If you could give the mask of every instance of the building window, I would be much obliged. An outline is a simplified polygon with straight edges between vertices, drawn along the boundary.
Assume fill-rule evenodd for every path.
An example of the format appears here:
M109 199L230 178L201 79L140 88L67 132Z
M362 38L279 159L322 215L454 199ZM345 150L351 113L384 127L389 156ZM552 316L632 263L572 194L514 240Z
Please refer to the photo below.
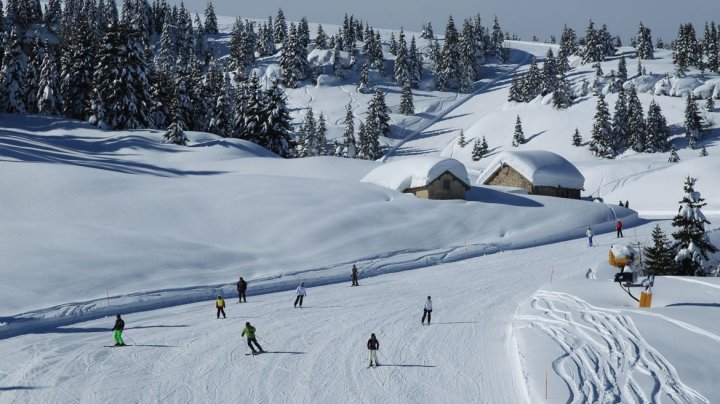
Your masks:
M443 182L443 189L446 190L450 190L451 188L451 180L447 179L444 179Z

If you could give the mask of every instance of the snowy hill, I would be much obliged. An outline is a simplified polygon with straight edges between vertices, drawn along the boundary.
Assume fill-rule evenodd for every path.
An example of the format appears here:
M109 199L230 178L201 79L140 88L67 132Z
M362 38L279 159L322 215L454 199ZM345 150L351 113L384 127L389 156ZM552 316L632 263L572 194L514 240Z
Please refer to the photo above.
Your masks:
M612 160L600 159L569 141L576 127L587 142L595 108L594 96L579 97L568 110L555 110L542 96L528 103L507 103L509 76L546 52L549 45L511 41L510 63L488 62L472 93L438 92L429 86L416 91L416 116L394 114L400 102L398 86L377 76L372 80L387 91L393 131L384 140L386 155L382 162L326 157L283 159L252 143L190 131L188 147L164 144L159 130L105 131L78 121L27 114L0 114L0 186L2 190L0 246L0 402L213 402L246 400L256 402L545 402L718 402L720 398L712 377L719 369L717 353L709 348L720 340L716 315L720 284L716 278L658 278L652 309L642 309L611 281L614 270L606 264L617 218L625 223L625 242L647 245L655 223L669 234L686 175L699 178L696 188L706 199L711 241L720 246L720 192L717 111L703 111L709 125L702 143L710 155L701 158L682 136L684 97L654 94L664 74L674 70L667 51L646 62L648 75L635 78L644 108L653 99L663 107L681 162L668 163L668 153L642 154L629 151ZM529 195L473 184L465 201L429 201L360 180L383 164L418 156L451 157L465 164L471 185L500 151L549 150L572 162L586 179L582 201ZM308 106L327 115L330 138L341 136L345 105L350 103L358 119L364 116L370 96L356 91L355 76L342 81L321 80L288 91L294 123L300 122ZM671 82L667 94L706 93L718 75L690 73L691 80ZM240 332L246 320L254 324L267 355L247 356ZM113 316L121 312L127 321L128 348L108 349ZM461 129L469 141L486 136L491 154L478 161L456 143ZM366 369L366 340L371 332L379 335L381 368ZM423 300L431 294L435 305L431 327L418 325ZM220 293L229 299L228 319L216 321L212 300ZM240 275L249 281L249 303L235 304L235 282ZM293 289L303 280L310 290L304 307L292 310ZM573 85L593 77L594 69L573 59ZM528 143L512 148L513 124L520 115ZM262 78L277 74L277 57L258 62ZM361 287L348 289L352 263L359 267ZM587 248L584 234L589 225L595 232L595 248ZM602 63L604 72L617 67L617 57ZM617 200L630 201L631 210L616 205ZM612 108L616 94L605 97Z

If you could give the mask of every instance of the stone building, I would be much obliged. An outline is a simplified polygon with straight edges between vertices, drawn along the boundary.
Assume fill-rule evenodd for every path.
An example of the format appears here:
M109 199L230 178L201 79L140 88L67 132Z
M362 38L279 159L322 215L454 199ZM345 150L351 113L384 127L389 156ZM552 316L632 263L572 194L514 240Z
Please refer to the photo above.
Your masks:
M577 168L564 158L552 152L536 150L538 151L517 151L500 153L482 173L478 179L477 184L512 187L524 189L530 194L579 199L584 185L584 178Z
M454 159L431 156L423 156L392 161L381 165L372 171L362 179L362 182L370 183L405 193L410 193L419 198L439 200L458 199L465 199L465 193L471 188L465 165Z

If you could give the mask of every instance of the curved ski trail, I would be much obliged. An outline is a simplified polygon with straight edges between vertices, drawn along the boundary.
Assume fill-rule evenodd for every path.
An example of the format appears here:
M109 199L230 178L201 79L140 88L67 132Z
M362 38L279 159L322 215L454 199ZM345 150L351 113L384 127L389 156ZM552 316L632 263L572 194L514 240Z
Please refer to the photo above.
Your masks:
M519 328L531 327L538 329L554 340L562 349L563 354L552 362L553 370L565 383L569 391L569 403L598 402L608 403L635 402L710 403L707 399L681 381L674 367L642 337L631 319L619 311L596 307L575 296L563 292L540 291L533 296L531 303L532 310L530 314L518 316Z

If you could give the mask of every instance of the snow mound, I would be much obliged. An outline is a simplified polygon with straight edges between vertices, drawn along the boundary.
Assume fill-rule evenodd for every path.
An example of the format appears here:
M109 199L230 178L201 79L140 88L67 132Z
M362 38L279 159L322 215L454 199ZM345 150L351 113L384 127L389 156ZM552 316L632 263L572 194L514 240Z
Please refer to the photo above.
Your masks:
M311 63L316 66L327 65L331 64L334 50L322 49L313 49L308 55L307 60Z
M656 75L651 74L635 77L627 81L623 85L625 89L629 89L630 86L635 86L637 92L642 93L654 93L657 83L662 80L662 76L655 74Z
M527 151L509 151L501 152L488 166L477 179L477 184L483 184L504 165L509 165L536 186L558 186L571 189L583 189L585 178L575 166L560 155L545 150L529 150Z
M383 164L366 175L361 182L374 184L383 187L396 190L401 192L409 188L413 188L425 186L429 184L445 172L448 171L469 186L471 186L466 168L462 163L455 159L432 156L423 156L420 157L397 160Z

